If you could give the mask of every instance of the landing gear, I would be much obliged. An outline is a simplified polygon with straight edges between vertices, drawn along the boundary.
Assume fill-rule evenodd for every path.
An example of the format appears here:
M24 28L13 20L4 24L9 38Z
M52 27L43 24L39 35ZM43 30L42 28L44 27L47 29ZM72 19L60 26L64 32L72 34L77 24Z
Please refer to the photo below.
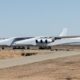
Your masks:
M44 46L40 46L39 49L51 49L50 45L49 47Z
M23 46L14 46L13 49L25 49L25 47Z

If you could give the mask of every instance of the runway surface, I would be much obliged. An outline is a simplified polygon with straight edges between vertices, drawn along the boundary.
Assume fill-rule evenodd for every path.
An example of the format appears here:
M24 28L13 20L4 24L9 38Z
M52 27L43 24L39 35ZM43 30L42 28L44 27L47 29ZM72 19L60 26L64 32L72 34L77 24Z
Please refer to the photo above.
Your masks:
M70 51L58 51L56 52L51 52L50 54L38 55L30 56L18 58L8 59L0 60L0 69L7 68L11 67L16 66L22 65L29 64L42 61L50 59L53 59L65 57L76 55L79 55L80 53L80 52Z

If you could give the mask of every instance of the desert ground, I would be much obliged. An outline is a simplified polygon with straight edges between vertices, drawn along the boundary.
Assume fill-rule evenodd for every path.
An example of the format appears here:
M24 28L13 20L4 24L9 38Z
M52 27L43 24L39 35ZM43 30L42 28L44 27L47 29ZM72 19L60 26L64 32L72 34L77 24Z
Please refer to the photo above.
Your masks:
M78 45L74 46L70 45L72 46L64 45L59 45L61 46L57 45L59 46L55 46L50 49L52 50L47 49L49 50L46 49L42 50L33 50L35 49L31 50L14 50L10 49L12 50L8 49L2 50L0 48L0 59L13 58L21 57L26 56L35 55L42 54L40 55L44 54L48 54L52 52L53 51L80 51L80 46Z
M1 50L0 53L0 60L3 59L16 58L27 56L35 55L39 55L48 54L52 52L51 50Z
M74 56L66 57L62 58L52 59L39 62L29 64L25 65L17 66L9 68L1 69L0 70L0 80L80 80L80 55L78 55ZM10 54L7 50L7 53L6 51L7 55L9 55L7 58L11 58L11 55L12 55L12 58L19 57L23 57L19 54L19 51L17 51L17 53L13 55L15 55L15 57L11 54L13 53L16 53L11 51L11 52ZM64 51L65 50L58 51L59 52L65 52L65 53L69 52L73 52L78 53L76 52L80 53L80 52L79 48L74 50L68 51L70 50L66 51L68 50ZM44 54L42 53L46 54L47 52L47 54L51 52L48 50L47 51L45 50L42 51L41 49L39 53L42 54L40 53ZM1 59L5 59L6 57L3 57L3 55ZM32 50L37 53L39 52ZM56 51L54 52L56 53L58 52ZM31 51L27 51L30 52L31 54ZM3 52L5 53L4 50Z
M52 59L50 60L39 62L31 64L19 66L8 68L4 69L0 69L0 80L80 80L80 55L76 55L76 56L67 57L63 58L60 58L52 60Z

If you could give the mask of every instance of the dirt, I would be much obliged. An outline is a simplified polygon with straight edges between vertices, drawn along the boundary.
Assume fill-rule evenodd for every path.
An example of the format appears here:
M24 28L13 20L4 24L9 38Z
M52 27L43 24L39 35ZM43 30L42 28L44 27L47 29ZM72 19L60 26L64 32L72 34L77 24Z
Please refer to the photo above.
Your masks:
M21 57L21 53L20 55L21 52L19 51L7 50L1 50L0 53L0 59L13 58L17 57Z
M53 50L53 52L56 51L80 51L80 46L64 46L66 45L60 46L59 45L57 46L52 47L52 49L50 50L44 50L46 49L40 50L16 50L8 49L0 50L0 59L12 58L19 57L29 56L41 54L41 55L44 54L48 54L52 52Z
M80 55L76 56L62 58L51 60L44 61L36 63L26 65L13 67L11 68L1 69L0 72L0 80L80 80Z
M13 58L21 57L28 56L36 55L41 54L39 55L44 54L48 54L52 52L51 50L0 50L0 59Z

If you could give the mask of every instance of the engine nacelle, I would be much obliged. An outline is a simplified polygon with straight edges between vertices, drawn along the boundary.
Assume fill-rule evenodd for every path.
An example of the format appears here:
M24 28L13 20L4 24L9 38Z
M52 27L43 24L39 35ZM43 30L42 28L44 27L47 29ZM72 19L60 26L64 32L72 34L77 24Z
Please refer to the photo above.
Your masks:
M41 38L40 43L44 43L42 39Z
M49 43L52 42L52 39L47 39L46 38L45 43Z
M55 37L53 38L45 38L35 39L37 40L34 42L38 43L42 43L44 44L47 43L45 44L49 43L54 42L54 41L62 38L58 37Z
M41 39L41 42L44 43L45 43L45 40L47 39Z
M38 39L37 38L36 43L46 43L46 44L54 41L51 39Z
M41 39L37 39L36 42L36 43L40 43L41 41Z

